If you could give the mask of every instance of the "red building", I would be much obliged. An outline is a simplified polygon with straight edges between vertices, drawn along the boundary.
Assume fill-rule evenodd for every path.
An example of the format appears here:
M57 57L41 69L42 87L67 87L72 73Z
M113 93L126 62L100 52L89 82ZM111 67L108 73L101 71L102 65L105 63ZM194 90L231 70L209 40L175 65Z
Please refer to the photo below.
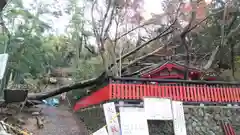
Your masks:
M186 68L184 65L174 62L165 62L167 63L160 64L156 67L144 72L145 73L141 73L141 78L145 78L160 79L184 79L184 76ZM188 78L191 80L200 80L201 77L204 73L200 70L196 68L191 67L189 68L188 69ZM216 77L214 76L209 76L203 79L208 80L212 80L210 81L216 80Z
M217 104L221 103L240 103L240 83L236 82L226 82L208 81L198 80L203 73L199 69L195 68L188 68L189 76L188 76L190 80L183 80L185 70L185 66L177 63L171 62L167 62L158 66L143 73L141 73L140 78L113 78L108 81L105 86L93 92L89 95L81 99L75 104L74 109L76 111L79 109L103 103L108 101L117 100L142 100L145 96L157 97L172 98L170 99L186 102L202 103L204 102ZM217 77L208 77L204 80L215 80Z

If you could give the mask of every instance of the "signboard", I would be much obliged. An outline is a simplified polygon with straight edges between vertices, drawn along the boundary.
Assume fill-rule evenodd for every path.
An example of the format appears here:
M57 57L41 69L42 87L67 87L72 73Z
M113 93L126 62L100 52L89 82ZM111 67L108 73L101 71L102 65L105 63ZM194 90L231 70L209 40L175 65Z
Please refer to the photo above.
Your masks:
M144 98L144 107L146 115L146 118L150 120L173 120L172 107L172 101L170 99L162 98Z
M119 110L120 110L120 114L121 132L122 134L120 135L149 135L148 125L147 122L147 118L146 120L145 115L144 108L125 107L124 107L120 107Z
M103 127L92 134L93 135L108 135L107 131L105 126Z
M6 54L0 54L0 80L2 80L3 79L7 64L8 58L8 54L4 53Z
M174 130L175 135L187 135L186 128L186 124L184 114L183 103L179 101L172 101L173 114L174 120L173 118Z
M116 110L114 102L109 102L111 103L105 103L103 106L105 117L107 126L108 132L109 135L120 135L120 129L119 122L117 116Z

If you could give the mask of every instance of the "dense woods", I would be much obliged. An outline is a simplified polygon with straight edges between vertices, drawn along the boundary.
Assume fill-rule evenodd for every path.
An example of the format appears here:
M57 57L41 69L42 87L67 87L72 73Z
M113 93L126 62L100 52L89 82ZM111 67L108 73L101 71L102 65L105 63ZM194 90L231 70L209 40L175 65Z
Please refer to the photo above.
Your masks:
M7 53L10 55L9 62L4 79L2 84L2 88L11 88L12 84L26 84L31 85L31 92L36 94L29 94L29 99L42 99L75 89L90 89L98 85L110 76L130 76L137 75L143 71L148 69L157 64L171 58L172 61L183 61L185 66L189 67L193 66L205 72L216 72L221 80L231 81L240 79L240 46L238 37L240 32L240 2L236 0L219 0L205 1L201 0L186 2L178 0L161 0L161 12L149 15L148 16L144 5L147 1L139 0L69 0L65 1L57 0L52 0L48 2L40 0L25 2L22 0L9 0L7 5L2 9L1 16L0 53ZM54 82L53 79L59 77L71 78L75 81L71 84L52 89L46 93L45 89L47 85ZM58 22L59 18L64 18ZM140 69L138 65L143 65Z

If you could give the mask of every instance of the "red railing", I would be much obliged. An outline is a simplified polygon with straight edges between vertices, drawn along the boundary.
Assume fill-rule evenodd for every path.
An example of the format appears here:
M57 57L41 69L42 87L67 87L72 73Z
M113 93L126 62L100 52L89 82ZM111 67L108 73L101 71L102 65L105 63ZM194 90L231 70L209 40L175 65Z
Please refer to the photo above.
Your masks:
M234 82L229 83L229 82L197 81L175 80L160 80L146 79L124 78L115 78L110 82L109 89L110 99L133 99L131 100L141 99L146 96L170 98L174 100L184 101L189 102L240 102L240 83Z
M235 131L232 125L232 124L224 122L222 122L223 132L224 130L225 135L236 135Z
M240 83L236 82L226 82L204 81L197 81L175 80L168 80L164 79L162 80L134 78L115 78L110 81L108 85L102 88L79 100L75 105L74 110L76 111L79 109L87 107L105 102L116 99L125 100L123 99L132 100L140 100L144 97L158 97L169 98L180 101L188 102L207 103L205 102L218 103L240 103Z
M73 110L76 111L82 108L88 107L92 105L95 105L100 104L105 101L109 100L109 87L108 85L100 89L88 96L84 97L77 102L74 107Z

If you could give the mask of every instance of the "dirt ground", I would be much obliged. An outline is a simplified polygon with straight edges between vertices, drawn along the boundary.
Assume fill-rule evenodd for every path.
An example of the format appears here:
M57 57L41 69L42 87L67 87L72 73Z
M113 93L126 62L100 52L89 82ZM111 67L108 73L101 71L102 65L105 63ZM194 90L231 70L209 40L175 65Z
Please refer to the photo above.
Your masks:
M87 129L86 129L84 124L78 119L76 115L72 113L69 107L62 105L58 107L54 107L44 106L42 110L41 117L43 120L44 128L39 130L36 124L36 119L37 118L33 117L28 118L28 119L24 127L22 127L33 133L33 135L90 135L87 133Z

